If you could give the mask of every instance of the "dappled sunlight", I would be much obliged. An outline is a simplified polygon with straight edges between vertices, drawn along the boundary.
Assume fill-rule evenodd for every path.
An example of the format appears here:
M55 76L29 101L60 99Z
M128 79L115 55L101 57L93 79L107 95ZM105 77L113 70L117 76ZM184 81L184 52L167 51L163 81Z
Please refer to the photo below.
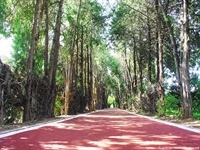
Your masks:
M128 116L120 115L113 116L105 115L90 115L85 117L88 118L86 117L91 118L106 118L119 119L117 118L123 119L121 118L126 117L126 119L129 118L129 119L136 118L136 116L126 115Z
M40 142L40 144L41 148L46 149L54 150L55 149L67 149L68 145L67 147L68 142L56 141L53 141L49 142Z
M28 138L26 137L22 137L19 139L24 140L28 140Z
M103 148L93 147L88 147L82 146L78 146L74 149L79 150L103 150ZM71 148L70 150L72 150Z
M64 150L111 150L148 149L146 150L153 149L182 149L186 150L189 149L194 150L198 147L200 147L200 134L178 128L161 123L157 122L138 116L116 109L112 109L96 112L95 114L91 114L74 118L73 119L48 125L34 130L18 134L0 139L0 146L3 142L4 149L26 149L31 147L31 149L48 149L57 150L55 149Z
M99 141L91 141L88 143L102 148L108 148L112 146L113 145L125 145L129 144L129 143L121 141L120 142L116 141L112 140L114 141L107 139L103 139Z
M163 146L169 145L167 146L175 145L177 144L168 143L170 142L158 141L144 141L140 139L134 139L133 137L132 141L137 144L144 146L156 146L156 145L160 146L164 145Z
M59 129L75 129L77 125L75 124L70 124L62 123L58 123L54 125L51 126L54 127L55 127Z
M52 144L48 145L49 144L44 144L41 146L45 149L51 149L49 150L58 149L67 149L67 146L65 145L56 144Z

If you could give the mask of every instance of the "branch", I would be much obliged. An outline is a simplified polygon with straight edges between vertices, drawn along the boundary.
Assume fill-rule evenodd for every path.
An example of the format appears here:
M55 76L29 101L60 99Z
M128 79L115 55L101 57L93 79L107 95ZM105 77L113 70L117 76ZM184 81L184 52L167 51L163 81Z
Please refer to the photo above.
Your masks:
M126 6L139 13L147 18L150 18L152 21L157 22L155 20L149 17L149 16L142 12L136 9L125 3L122 3L123 6Z

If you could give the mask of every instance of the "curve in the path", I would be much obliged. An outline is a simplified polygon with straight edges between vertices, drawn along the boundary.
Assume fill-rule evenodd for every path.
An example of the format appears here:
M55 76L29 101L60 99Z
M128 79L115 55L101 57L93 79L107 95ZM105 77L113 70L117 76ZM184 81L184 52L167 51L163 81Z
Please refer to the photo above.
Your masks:
M126 150L145 149L149 150L162 149L175 150L173 149L192 150L200 150L200 133L194 132L159 122L148 119L141 116L135 115L128 112L117 109L108 109L82 116L69 120L46 125L39 128L8 136L0 137L0 150L42 150L46 149L51 150L57 149L62 150Z

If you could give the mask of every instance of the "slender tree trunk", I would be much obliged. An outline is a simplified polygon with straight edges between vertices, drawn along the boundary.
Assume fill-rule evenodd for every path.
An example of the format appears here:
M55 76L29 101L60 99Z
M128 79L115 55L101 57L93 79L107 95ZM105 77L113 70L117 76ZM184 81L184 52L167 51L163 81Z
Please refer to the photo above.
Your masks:
M90 49L89 45L87 45L87 93L88 91L87 96L87 100L88 98L87 104L89 109L90 109L91 97L91 91L90 88L91 90L90 86L91 88L90 80L90 51L89 53Z
M133 92L132 87L132 80L131 75L130 64L130 60L128 64L127 55L127 54L126 45L124 46L124 50L125 60L124 58L126 71L127 81L127 90L128 88L127 92L129 99L132 94L132 90Z
M73 79L77 76L75 75L76 67L75 65L79 65L74 63L76 62L74 61L75 57L75 46L77 43L77 39L76 41L78 34L77 36L79 22L79 18L82 2L82 0L80 0L79 3L78 11L76 21L76 23L74 27L74 31L72 40L72 44L70 54L70 64L68 76L67 77L66 76L67 80L65 88L65 110L67 114L73 114L77 113L78 109L77 111L75 104L77 103L76 99L74 99L76 92L77 89L74 88L77 86L74 82L75 81L76 83L76 79ZM78 49L77 52L78 54ZM78 58L78 55L77 56Z
M189 25L188 12L189 4L188 0L182 0L182 6L181 23L181 61L181 72L180 76L182 88L181 92L182 92L183 111L183 116L186 120L186 118L191 118L192 116L192 103L190 87L190 83L189 68L190 51L189 44Z
M44 0L45 14L46 18L45 19L45 39L44 54L43 52L44 58L44 75L46 79L48 75L48 53L49 39L49 32L48 34L49 30L49 13L48 4L48 0Z
M179 86L181 87L180 74L180 63L178 51L176 40L176 37L174 36L174 32L171 22L171 20L170 20L166 22L167 28L170 35L170 40L172 45L173 51L173 56L176 68L176 75L177 81ZM167 18L167 15L162 5L159 3L162 13L165 18Z
M0 70L1 78L3 75L3 79L2 77L3 81L1 82L0 89L0 125L3 125L4 123L4 102L5 104L4 98L4 94L7 90L8 91L9 84L10 74L11 73L10 70L9 66L5 64L2 63L0 58ZM2 71L3 70L5 71Z
M147 78L148 86L151 86L151 80L152 76L151 78L152 74L152 50L151 45L152 47L151 43L152 45L151 36L151 31L150 20L148 16L147 20L148 36L147 43L148 41L148 57L147 72ZM148 14L148 9L147 12Z
M90 50L89 57L90 61L89 59L90 64L89 67L90 65L89 69L90 68L89 72L90 76L89 74L90 80L90 90L89 88L90 92L90 102L89 107L90 105L90 111L94 111L94 106L93 91L94 86L93 88L94 85L93 74L93 68L92 53L93 53L92 48L92 41L90 45Z
M134 77L133 82L134 85L133 86L133 92L136 97L137 89L137 59L136 55L138 54L136 54L137 48L135 39L134 37L134 42L133 57L133 70L134 72L133 79Z
M49 90L50 88L49 95L48 103L49 105L49 112L47 113L47 117L53 117L54 115L54 110L56 95L56 75L58 59L59 54L60 42L60 32L61 24L62 14L63 0L60 0L59 5L59 7L57 15L56 23L54 31L54 34L52 46L50 58L48 80L49 78Z
M81 91L80 96L81 94L80 99L80 110L78 111L82 112L83 112L83 111L85 107L84 101L85 101L84 85L84 74L83 76L84 72L84 61L83 50L84 46L83 48L84 44L84 28L85 27L81 26L81 45L80 60L80 93Z
M1 87L0 90L0 125L3 125L4 123L4 88Z
M27 71L26 88L26 97L27 97L24 108L23 121L29 121L31 116L31 110L32 94L32 86L33 70L33 66L34 54L36 50L37 40L37 31L38 21L39 5L39 0L36 0L35 6L34 17L32 30L31 37L31 42L30 49L28 54L27 67Z
M139 109L142 108L142 101L143 87L142 89L143 83L143 71L142 64L143 66L142 61L143 58L142 57L142 52L140 51L138 51L137 56L138 73L139 74L138 89L138 94L137 92L138 96L138 101L139 99L138 103ZM139 44L139 48L142 49L143 49L143 45L141 37L141 35L140 33L139 42L140 40Z
M162 109L165 111L164 92L164 78L163 61L163 44L162 27L162 22L161 24L162 19L160 15L159 4L158 0L155 0L156 15L157 21L156 19L157 25L157 41L158 43L157 48L158 48L157 52L158 52L157 59L158 67L157 65L158 69L157 80L158 96L160 101L160 107L164 108ZM163 113L163 114L160 115L164 115L165 112L164 112Z

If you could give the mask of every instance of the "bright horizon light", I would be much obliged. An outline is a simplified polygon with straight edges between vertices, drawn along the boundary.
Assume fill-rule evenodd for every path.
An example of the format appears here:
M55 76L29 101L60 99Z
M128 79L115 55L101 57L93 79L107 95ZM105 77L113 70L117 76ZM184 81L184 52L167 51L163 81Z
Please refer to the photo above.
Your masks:
M11 37L7 38L6 38L1 35L0 36L0 59L4 62L5 62L13 56L11 54L13 50L12 46L13 42Z

